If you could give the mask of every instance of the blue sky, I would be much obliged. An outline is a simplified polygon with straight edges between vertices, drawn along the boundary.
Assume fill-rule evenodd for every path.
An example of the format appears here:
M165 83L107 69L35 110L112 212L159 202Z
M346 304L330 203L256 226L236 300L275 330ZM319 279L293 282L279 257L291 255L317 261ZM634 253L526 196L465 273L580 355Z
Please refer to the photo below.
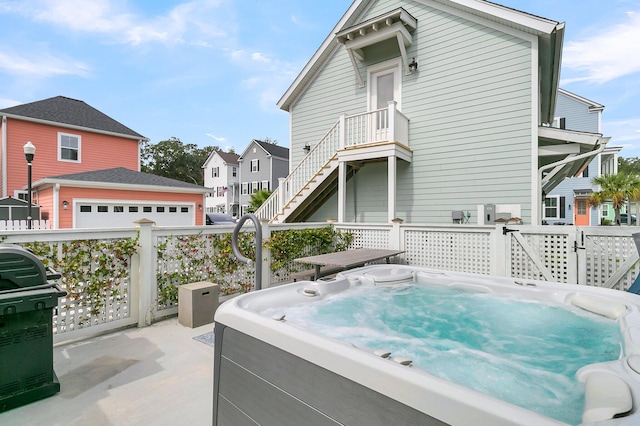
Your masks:
M253 138L272 138L282 146L289 146L288 114L278 109L276 103L349 6L351 0L152 0L0 0L0 80L0 109L60 95L82 100L147 137L154 143L173 137L202 146L233 147L239 154ZM603 134L612 137L611 145L624 147L620 154L625 157L640 157L640 0L495 0L503 5L562 22L566 22L561 87L605 106L602 123Z

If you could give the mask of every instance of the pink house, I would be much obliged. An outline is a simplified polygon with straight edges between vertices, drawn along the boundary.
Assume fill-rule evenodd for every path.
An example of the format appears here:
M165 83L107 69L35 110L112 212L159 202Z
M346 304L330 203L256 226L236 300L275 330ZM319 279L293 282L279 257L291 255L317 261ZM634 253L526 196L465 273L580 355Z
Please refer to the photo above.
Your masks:
M82 101L58 96L47 99L0 110L1 124L0 143L0 196L27 199L27 166L23 146L29 141L37 148L32 165L32 199L40 208L40 218L49 220L52 228L65 228L118 227L131 226L134 220L145 218L153 220L159 225L202 225L204 221L204 195L207 191L205 187L140 172L140 143L148 139Z

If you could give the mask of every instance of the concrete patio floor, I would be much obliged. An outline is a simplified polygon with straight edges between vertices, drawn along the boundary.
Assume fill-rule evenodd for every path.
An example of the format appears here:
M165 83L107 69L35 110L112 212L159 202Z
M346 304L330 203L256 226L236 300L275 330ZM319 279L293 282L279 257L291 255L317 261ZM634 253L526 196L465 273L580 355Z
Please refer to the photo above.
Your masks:
M180 325L176 316L144 328L132 328L77 342L54 347L54 369L62 387L58 394L0 414L0 426L46 425L188 425L192 426L211 425L212 412L213 362L214 348L192 338L213 330L213 324L191 329Z

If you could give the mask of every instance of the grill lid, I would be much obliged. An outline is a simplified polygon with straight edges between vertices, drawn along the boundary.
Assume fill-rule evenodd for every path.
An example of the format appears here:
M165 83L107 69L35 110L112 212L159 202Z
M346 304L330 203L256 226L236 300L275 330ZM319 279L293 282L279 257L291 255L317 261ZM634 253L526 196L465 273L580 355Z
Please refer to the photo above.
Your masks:
M18 289L46 285L48 284L46 270L42 262L31 252L19 246L11 244L0 244L0 291Z

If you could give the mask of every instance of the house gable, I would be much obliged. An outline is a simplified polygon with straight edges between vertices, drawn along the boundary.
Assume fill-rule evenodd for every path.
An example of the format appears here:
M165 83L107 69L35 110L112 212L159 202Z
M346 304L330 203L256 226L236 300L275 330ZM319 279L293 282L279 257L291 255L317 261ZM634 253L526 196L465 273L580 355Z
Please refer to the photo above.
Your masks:
M419 69L408 76L402 70L401 51L395 46L379 45L368 47L363 60L357 63L362 76L369 76L368 71L386 63L401 70L401 110L410 122L410 147L413 157L412 165L400 164L397 176L397 215L413 222L450 221L451 210L476 210L478 205L491 204L520 205L523 216L530 217L533 195L532 168L537 168L537 147L535 131L538 123L537 92L537 73L532 66L537 60L537 36L492 22L479 23L480 17L455 14L451 8L444 10L439 2L373 1L352 26L401 7L418 21L407 55L418 60ZM362 88L357 83L349 56L343 47L339 47L325 60L308 85L286 104L291 115L292 167L305 156L301 146L310 141L313 147L344 114L349 116L366 112L370 96L368 82ZM362 168L353 168L352 186L356 181L357 203L347 195L348 219L387 222L387 207L381 201L367 210L362 198L367 194L378 194L378 198L386 196L389 174L364 171L375 164L364 164Z
M2 128L0 150L0 165L1 195L15 195L25 190L26 186L23 146L29 140L37 148L32 165L33 180L58 174L86 172L92 170L118 167L139 170L139 143L146 138L81 101L64 97L56 97L0 110L2 118Z

